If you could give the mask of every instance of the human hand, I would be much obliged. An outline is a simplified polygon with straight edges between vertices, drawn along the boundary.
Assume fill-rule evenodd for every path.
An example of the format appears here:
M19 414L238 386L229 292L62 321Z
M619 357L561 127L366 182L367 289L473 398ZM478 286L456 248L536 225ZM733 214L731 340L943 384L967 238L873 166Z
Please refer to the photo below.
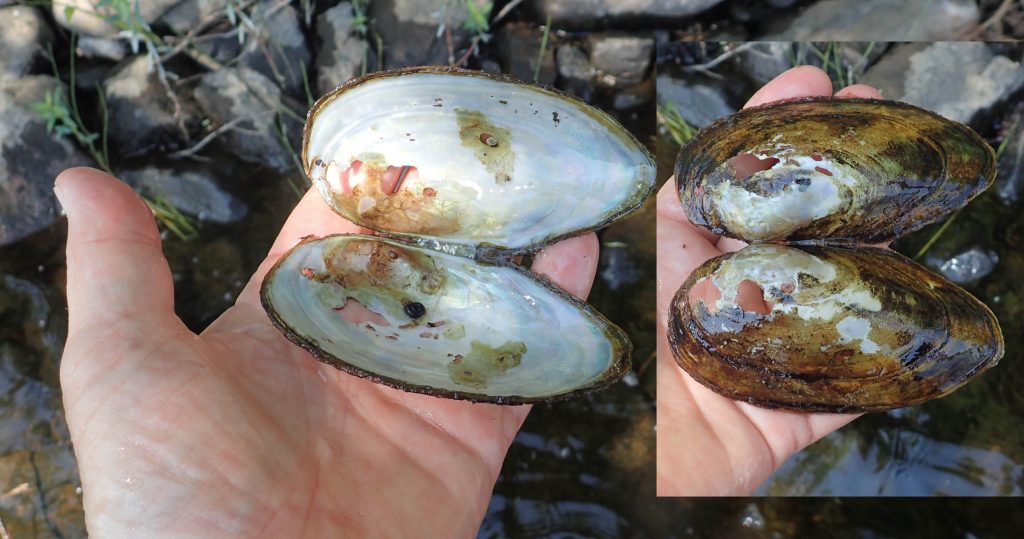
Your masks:
M666 338L668 314L674 294L694 269L710 258L742 248L746 243L728 238L721 238L689 222L678 198L675 182L669 180L657 195L657 322L657 422L657 490L659 496L694 495L745 495L753 491L791 455L858 416L845 414L808 414L766 409L723 397L697 382L675 363ZM751 97L744 108L783 99L833 94L828 75L816 67L803 66L791 69L772 80ZM864 85L853 85L836 92L837 97L882 98L877 89ZM740 167L756 167L756 163L738 163Z
M342 373L315 360L274 328L260 305L259 286L273 263L302 237L360 230L332 212L311 189L292 213L270 251L234 305L198 336L174 315L172 279L151 212L127 186L97 170L78 168L60 174L55 189L69 219L67 255L68 273L69 334L60 369L65 411L81 474L87 527L94 536L257 536L290 537L386 536L469 537L477 533L505 453L530 409L453 401L399 391ZM598 246L594 233L557 243L537 256L532 268L581 298L586 298L596 270Z

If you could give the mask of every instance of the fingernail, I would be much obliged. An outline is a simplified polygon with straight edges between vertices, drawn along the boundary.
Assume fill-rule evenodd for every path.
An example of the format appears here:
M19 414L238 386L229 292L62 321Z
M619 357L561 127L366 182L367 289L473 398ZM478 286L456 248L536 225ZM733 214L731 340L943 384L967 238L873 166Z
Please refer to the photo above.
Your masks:
M55 183L54 188L54 192L57 199L58 209L61 215L67 215L66 207L65 202L65 195L61 185Z

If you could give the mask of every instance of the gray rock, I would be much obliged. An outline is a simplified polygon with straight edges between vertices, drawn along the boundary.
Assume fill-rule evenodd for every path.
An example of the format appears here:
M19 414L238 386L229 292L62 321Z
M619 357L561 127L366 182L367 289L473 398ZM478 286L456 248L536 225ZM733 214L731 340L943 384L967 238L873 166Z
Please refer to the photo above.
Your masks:
M130 52L130 46L128 42L121 39L113 37L99 37L86 35L78 36L76 43L76 50L82 57L91 59L95 58L109 60L117 62L122 60L128 56Z
M1002 201L1008 205L1018 202L1024 189L1024 104L1020 104L1004 121L1006 127L1004 135L1005 141L998 161L997 188L997 193Z
M229 223L241 219L249 212L245 203L229 193L221 189L213 178L202 172L178 171L154 167L147 167L142 169L125 171L120 174L121 179L145 196L152 198L163 197L172 205L184 213L192 215L203 221L222 223Z
M353 27L354 15L351 4L347 2L342 2L319 17L317 24L317 33L323 43L315 61L318 73L316 88L319 95L323 95L351 78L362 74L365 61L368 66L371 62L369 45Z
M160 17L160 22L167 25L179 34L184 34L208 17L224 12L227 0L180 0Z
M543 20L550 15L553 22L563 26L580 27L592 27L599 24L614 24L656 18L679 18L691 16L706 10L718 4L722 0L533 0L533 6L540 15L538 19Z
M415 65L440 65L450 63L445 29L451 30L453 53L464 49L470 41L471 36L464 29L467 13L465 1L442 0L375 0L369 5L370 16L374 21L374 27L380 35L385 46L383 55L386 67L390 69Z
M185 147L188 139L184 124L186 118L191 116L191 111L186 109L187 102L183 103L182 117L183 121L180 126L174 115L174 105L167 96L166 90L159 81L155 72L151 72L147 57L136 56L116 70L103 84L109 111L109 135L112 148L122 156L134 156L153 151L167 153Z
M717 119L735 112L722 95L717 89L697 83L689 83L671 78L667 76L658 76L657 81L657 98L660 103L672 103L681 116L693 127L699 128Z
M556 50L556 57L557 69L560 76L566 79L579 82L588 83L593 80L596 73L595 69L584 52L574 45L570 44L565 44L559 46Z
M41 14L34 8L16 5L0 8L0 79L10 77L19 77L29 73L35 65L43 59L46 44L52 40L52 34Z
M935 112L953 120L968 123L979 113L987 111L1006 99L1024 84L1024 69L1021 64L1003 56L997 56L982 42L940 42L910 56L910 67L904 83L904 91L900 99Z
M311 55L301 26L299 12L292 6L277 0L262 0L253 9L251 18L259 31L253 35L249 35L238 61L242 66L258 71L276 83L290 95L303 95L304 89L302 66L308 66L311 60Z
M47 93L58 86L58 80L47 76L32 76L14 80L0 81L0 246L12 243L53 224L59 215L58 205L53 192L53 180L63 169L73 166L92 165L91 161L68 139L55 139L47 130L45 121L30 105L35 102L41 101Z
M654 39L629 36L611 36L596 34L591 34L588 38L590 63L600 72L597 80L603 85L612 87L630 86L641 82L651 62L654 45Z
M979 15L977 3L971 0L823 0L810 6L792 21L787 29L762 39L769 41L783 40L804 41L932 41L944 39L955 39L964 31L977 22Z
M202 21L225 12L226 0L182 0L162 15L159 22L169 27L178 34L184 34L196 27ZM242 44L236 34L219 36L209 36L193 43L196 48L220 63L228 63L239 55L242 50ZM236 20L236 27L242 24L241 20Z
M115 36L119 32L118 28L108 22L106 18L116 13L113 7L109 5L100 7L101 0L53 0L52 5L53 16L57 23L67 29L82 35L110 37ZM132 6L138 6L138 13L143 21L147 23L154 23L162 13L181 0L143 0L136 3L132 1ZM68 19L66 11L71 9L71 17Z
M495 40L495 48L499 59L504 67L506 72L522 80L529 81L534 79L534 72L538 72L537 82L549 85L554 85L556 73L553 47L545 47L544 56L540 57L542 30L527 23L510 23L503 26L499 31ZM537 71L538 57L540 61L540 69Z
M597 73L596 69L591 65L586 53L573 44L564 44L557 47L555 55L558 73L561 78L560 87L569 93L576 95L585 101L589 101L593 91L593 83Z
M244 161L264 165L281 172L291 171L294 165L290 154L280 141L275 128L277 115L282 106L282 91L270 80L258 72L244 67L226 68L204 75L194 93L196 100L200 106L214 121L217 127L243 117L238 125L222 134L220 138L223 144L231 153Z
M915 54L929 47L929 43L912 43L898 46L893 49L869 69L863 75L857 82L872 86L881 91L884 98L891 99L899 99L903 96L905 79L910 69L910 58Z
M959 284L965 284L982 279L993 271L999 262L998 254L993 250L974 245L950 257L943 259L930 255L926 256L926 263L937 270L950 280Z
M774 42L753 43L742 53L734 57L733 63L738 66L736 70L747 75L761 86L792 67L792 44L787 42Z

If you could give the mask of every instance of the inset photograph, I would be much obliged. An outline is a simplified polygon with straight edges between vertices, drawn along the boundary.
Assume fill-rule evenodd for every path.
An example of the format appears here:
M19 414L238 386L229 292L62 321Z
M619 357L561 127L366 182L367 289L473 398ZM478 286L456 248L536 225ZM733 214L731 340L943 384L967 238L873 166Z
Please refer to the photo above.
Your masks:
M1024 70L1020 45L976 43L702 42L658 45L659 176L669 177L658 192L658 494L662 496L725 495L1020 495L1024 484L1024 420L1015 388L1022 378L1019 323L1024 222L1020 197Z

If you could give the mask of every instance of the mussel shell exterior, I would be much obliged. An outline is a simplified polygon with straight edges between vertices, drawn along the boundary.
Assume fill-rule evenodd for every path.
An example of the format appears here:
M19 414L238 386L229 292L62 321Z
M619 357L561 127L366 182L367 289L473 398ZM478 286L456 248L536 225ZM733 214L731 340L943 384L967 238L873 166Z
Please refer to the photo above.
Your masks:
M357 224L388 235L474 246L481 244L512 251L533 250L558 239L594 230L639 208L654 188L655 170L653 158L631 134L608 115L572 97L538 86L491 74L441 67L422 67L372 74L345 84L319 100L309 112L301 155L306 171L328 203L340 214ZM405 171L401 182L383 180L389 168L393 178L399 169Z
M993 183L996 159L990 146L970 128L906 103L876 100L811 97L748 108L705 127L680 150L674 171L680 198L691 222L726 236L749 241L797 240L835 238L850 239L866 243L882 243L919 228L962 206ZM778 161L771 168L739 179L729 159L742 154Z
M993 365L1003 356L1004 344L997 320L989 309L963 289L894 252L879 248L790 247L768 244L752 244L739 251L711 259L694 271L673 299L669 323L669 338L677 363L700 383L727 397L767 407L826 412L871 412L913 405L949 393ZM743 280L758 284L771 310L739 307L738 291ZM708 278L722 297L707 304L703 299L691 298L691 289Z
M556 400L605 387L628 372L631 346L624 333L585 303L519 266L482 266L472 260L375 236L336 235L302 241L275 264L262 284L261 300L273 323L291 340L324 362L349 373L404 390L471 401L513 404Z

